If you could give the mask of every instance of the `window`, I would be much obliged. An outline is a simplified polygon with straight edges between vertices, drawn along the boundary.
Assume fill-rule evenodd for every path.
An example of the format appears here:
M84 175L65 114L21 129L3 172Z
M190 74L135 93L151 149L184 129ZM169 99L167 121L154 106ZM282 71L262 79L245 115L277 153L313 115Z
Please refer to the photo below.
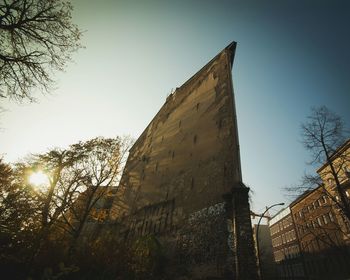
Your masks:
M328 222L328 220L326 216L327 215L322 215L324 223L325 224L329 223Z
M331 222L334 222L334 218L332 212L329 212L328 215Z
M344 169L345 176L348 178L350 178L350 166L345 166Z
M331 187L334 183L334 179L330 178L328 179L328 183Z
M299 232L301 236L303 234L303 230L302 226L299 226Z
M321 225L322 227L322 222L320 216L319 218L318 216L317 221L320 227Z

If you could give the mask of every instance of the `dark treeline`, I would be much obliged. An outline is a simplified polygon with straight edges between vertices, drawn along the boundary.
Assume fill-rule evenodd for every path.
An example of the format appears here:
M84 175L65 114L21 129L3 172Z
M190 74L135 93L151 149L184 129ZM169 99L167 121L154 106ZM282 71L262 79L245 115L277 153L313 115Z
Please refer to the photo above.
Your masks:
M113 139L97 138L72 145L65 149L53 149L43 154L30 155L24 160L11 165L0 159L0 267L1 279L141 279L145 277L152 278L156 277L155 270L159 276L159 266L162 254L160 245L152 235L127 245L115 239L107 238L98 234L98 230L109 224L105 206L110 207L121 173L128 149L131 143L129 138L118 137Z

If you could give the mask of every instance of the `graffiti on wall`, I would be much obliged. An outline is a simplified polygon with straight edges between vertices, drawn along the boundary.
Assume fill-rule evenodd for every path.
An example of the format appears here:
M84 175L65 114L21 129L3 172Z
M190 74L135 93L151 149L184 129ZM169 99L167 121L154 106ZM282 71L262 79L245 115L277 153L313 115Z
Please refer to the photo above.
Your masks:
M223 202L212 206L202 209L191 214L185 224L178 233L177 244L182 261L188 263L202 264L210 262L219 262L225 259L227 253L227 249L225 240L228 236L225 203Z
M128 228L126 234L127 239L140 237L153 234L158 235L172 230L174 223L173 218L174 220L175 199L164 201L141 208L126 219L126 223L128 224Z

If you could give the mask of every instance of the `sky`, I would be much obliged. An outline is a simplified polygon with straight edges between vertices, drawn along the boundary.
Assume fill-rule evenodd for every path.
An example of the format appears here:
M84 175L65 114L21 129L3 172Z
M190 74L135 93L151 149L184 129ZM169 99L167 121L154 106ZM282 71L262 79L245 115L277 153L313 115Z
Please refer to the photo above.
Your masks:
M304 172L314 172L317 167L305 164L310 158L301 143L300 125L310 113L310 108L324 105L341 116L349 127L350 121L350 5L343 1L270 1L231 1L186 0L166 1L71 0L74 7L73 20L84 32L82 42L85 48L76 53L64 72L54 73L57 88L49 95L43 96L39 93L35 93L39 103L18 103L1 100L1 106L7 110L0 115L0 152L7 161L14 162L30 153L44 152L53 147L63 147L98 136L113 137L120 135L131 135L137 138L160 108L171 91L182 84L232 41L238 42L232 73L236 104L243 177L244 182L253 190L251 208L260 214L266 206L281 202L289 202L283 191L284 187L298 184Z

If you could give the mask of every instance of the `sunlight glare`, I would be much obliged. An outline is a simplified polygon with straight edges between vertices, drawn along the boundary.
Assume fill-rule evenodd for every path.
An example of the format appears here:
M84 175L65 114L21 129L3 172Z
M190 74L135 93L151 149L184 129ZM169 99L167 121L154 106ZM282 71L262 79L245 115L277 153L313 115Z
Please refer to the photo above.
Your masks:
M31 184L36 187L42 190L46 189L47 186L49 182L47 175L41 171L38 171L30 175L29 180L30 184Z

